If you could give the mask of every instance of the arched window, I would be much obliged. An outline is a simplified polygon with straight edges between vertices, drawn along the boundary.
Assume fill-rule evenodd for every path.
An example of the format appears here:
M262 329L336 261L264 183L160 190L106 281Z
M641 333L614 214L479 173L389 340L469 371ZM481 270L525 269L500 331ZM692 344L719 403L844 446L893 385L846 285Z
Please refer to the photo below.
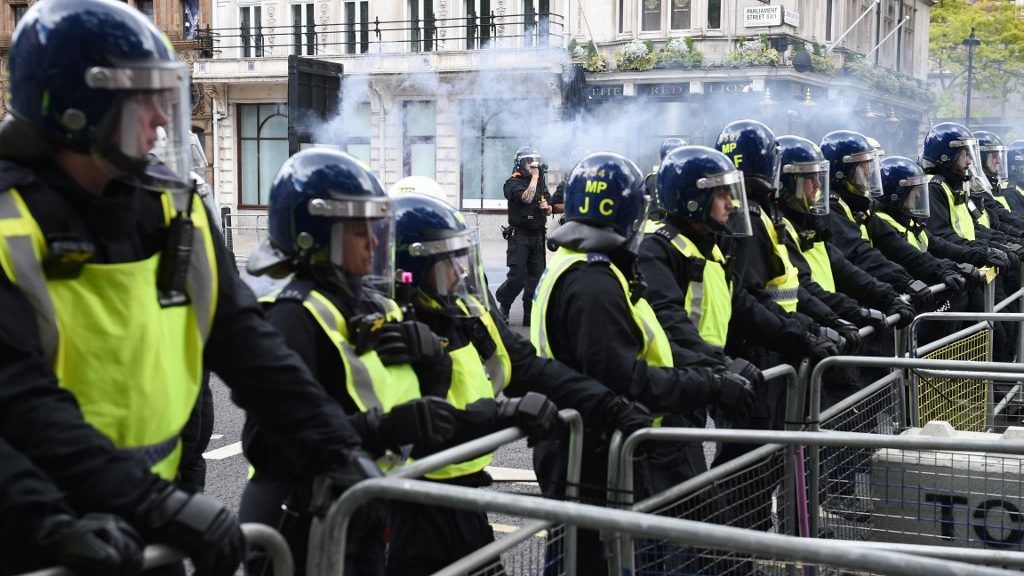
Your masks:
M241 104L237 106L239 151L238 158L238 169L240 189L239 206L263 206L267 203L271 184L277 172L288 156L287 104Z

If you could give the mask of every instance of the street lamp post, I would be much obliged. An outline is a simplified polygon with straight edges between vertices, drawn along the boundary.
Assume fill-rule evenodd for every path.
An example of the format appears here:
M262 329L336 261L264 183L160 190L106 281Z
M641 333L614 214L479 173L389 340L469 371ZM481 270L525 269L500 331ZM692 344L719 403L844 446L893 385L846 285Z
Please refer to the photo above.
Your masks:
M975 37L975 30L973 26L969 37L963 40L962 44L967 47L968 56L967 79L967 89L965 109L965 126L969 128L970 126L971 111L972 89L973 61L974 48L981 44L981 40Z

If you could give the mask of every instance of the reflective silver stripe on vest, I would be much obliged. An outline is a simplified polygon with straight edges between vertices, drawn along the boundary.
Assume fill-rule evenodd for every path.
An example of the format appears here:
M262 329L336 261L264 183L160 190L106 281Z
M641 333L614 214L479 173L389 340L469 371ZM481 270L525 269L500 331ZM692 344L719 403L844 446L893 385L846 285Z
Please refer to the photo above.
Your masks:
M168 439L151 445L121 448L120 450L127 452L143 459L151 467L161 462L173 453L178 444L179 436L175 435Z
M798 289L769 289L769 293L775 303L787 300L794 300L798 298Z
M503 363L499 354L495 352L483 362L486 374L492 385L492 389L495 397L505 389L506 376Z
M9 254L16 278L14 280L33 307L41 346L45 362L52 367L56 354L59 338L54 309L39 261L36 256L31 237L27 236L8 237ZM11 192L0 193L0 219L12 219L22 217Z
M202 340L205 344L212 325L211 311L213 294L210 293L213 285L213 271L202 232L199 228L194 228L193 235L193 249L190 259L187 277L187 290L190 297ZM210 233L208 220L207 225L207 233Z
M383 411L383 406L374 389L372 380L366 367L355 352L354 347L349 343L344 341L339 344L345 362L349 367L353 381L353 386L359 396L359 400L367 410L375 408ZM341 333L335 323L335 316L328 307L311 293L306 299L313 307L323 324L332 328L337 332Z
M703 282L691 281L689 285L692 292L691 307L689 317L694 326L699 329L700 323L702 316L702 304L704 293L704 289Z

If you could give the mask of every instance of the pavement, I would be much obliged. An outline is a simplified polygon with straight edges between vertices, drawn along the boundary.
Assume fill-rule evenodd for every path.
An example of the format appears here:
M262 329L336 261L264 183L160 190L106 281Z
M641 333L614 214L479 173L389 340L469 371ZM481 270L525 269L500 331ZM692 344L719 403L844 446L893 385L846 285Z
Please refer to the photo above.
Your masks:
M244 421L244 413L231 402L228 387L215 374L211 379L215 410L214 432L209 446L204 455L207 462L207 493L228 505L230 509L237 511L247 477L247 464L241 452L240 434ZM490 489L507 492L539 494L532 469L532 452L524 440L504 447L497 452L490 471L496 482ZM484 239L481 246L486 275L492 292L503 282L507 274L504 240L490 240ZM509 533L522 523L522 519L493 514L490 519L497 537ZM265 279L249 277L242 271L243 280L250 284L257 296L263 296L279 286ZM522 326L521 296L513 305L510 315L510 324L518 333L528 336L528 329Z

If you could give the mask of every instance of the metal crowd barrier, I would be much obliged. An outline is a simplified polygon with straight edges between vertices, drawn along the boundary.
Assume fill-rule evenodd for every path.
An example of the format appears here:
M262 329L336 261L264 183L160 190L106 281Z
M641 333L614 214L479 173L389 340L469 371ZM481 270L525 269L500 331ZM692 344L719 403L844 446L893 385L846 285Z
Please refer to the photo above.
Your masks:
M292 576L294 570L292 556L287 543L279 532L268 526L256 523L247 523L240 526L248 544L261 546L265 549L272 562L272 576ZM143 569L148 570L179 562L187 558L185 554L174 548L159 544L147 546L144 551ZM24 574L20 576L74 576L76 572L64 567L54 567Z
M639 445L644 441L668 439L654 432L664 428L651 428L635 433L624 441L620 433L614 434L609 449L609 503L636 511L660 516L713 522L727 516L744 528L764 527L778 533L792 533L792 509L787 505L793 501L783 495L795 493L795 486L789 483L796 478L794 452L779 445L762 446L633 505L634 483L633 459ZM614 574L640 572L635 563L646 569L661 571L679 551L660 541L644 541L639 544L641 551L634 554L633 549L637 544L628 534L618 533L611 536L608 546L611 550L609 573ZM790 365L780 365L763 371L765 382L778 378L786 379L787 399L798 398L798 372ZM794 403L787 408L787 420L794 422L800 408Z
M806 426L810 431L826 430L869 433L880 436L901 434L914 421L911 416L917 412L915 393L905 393L905 371L922 371L943 375L955 374L957 378L976 380L991 378L1024 378L1024 364L1008 363L892 358L834 357L821 361L813 370L809 384L809 412ZM821 472L823 461L827 474L811 473L808 478L810 518L809 533L815 535L825 535L841 539L862 539L871 530L870 515L863 507L872 453L853 448L827 448L823 456L816 446L810 449L808 468ZM826 410L821 410L821 391L826 371L837 366L890 367L897 370ZM817 512L820 503L833 512L828 517L828 527L820 527Z
M740 554L754 562L792 572L800 568L817 568L875 574L917 576L924 574L947 575L1007 575L1016 573L1009 570L932 558L926 556L857 546L846 542L816 540L811 547L805 539L689 520L668 518L638 512L510 494L486 492L475 489L399 478L365 480L347 491L333 506L329 516L342 535L349 519L358 507L373 499L399 500L469 510L479 510L538 519L595 530L628 534L633 537L660 540L684 547L692 546ZM725 431L689 430L696 433L691 440L703 432L720 432L709 437L721 440L735 440ZM756 439L760 443L767 439L767 434ZM444 574L465 573L445 570Z
M717 441L818 448L857 449L871 452L868 491L856 497L864 507L869 527L850 542L838 534L819 534L812 547L841 540L852 549L867 546L876 550L897 550L912 554L984 564L1024 568L1024 532L1018 508L1024 500L1021 476L1024 472L1024 437L1001 440L920 436L895 436L842 432L792 432L679 428L651 428L633 434L625 444L636 444L640 438L678 442ZM794 573L791 566L735 552L726 554L689 542L661 559L659 565L630 568L630 558L619 559L627 568L619 574L709 574L740 573L775 574ZM836 514L824 502L819 509L812 492L796 494L810 500L804 520L815 526L818 516ZM695 478L688 484L713 486L722 475L713 470L703 478ZM737 521L733 518L712 517L705 520L718 524ZM822 471L811 465L808 476L813 478ZM612 553L630 553L626 547ZM769 538L773 534L758 532Z
M222 219L222 227L226 246L233 254L239 264L247 262L251 254L268 234L268 217L267 213L245 214L233 213L224 208L221 215Z
M537 559L545 575L560 574L575 575L577 527L573 524L561 526L553 521L532 522L461 559L447 569L446 573L471 574L503 573L502 563L522 565ZM348 522L354 510L369 500L360 498L360 487L372 481L363 481L347 491L331 508L324 520L314 519L309 540L307 571L308 576L336 576L343 573ZM527 437L520 428L509 428L451 448L389 471L386 479L371 482L396 482L419 477L429 472L491 452L502 446ZM566 408L558 413L569 428L566 496L570 499L578 497L583 433L582 419L576 411ZM432 490L444 493L452 490L478 492L480 498L486 500L507 495L487 490L461 488L447 484L415 482L432 486ZM425 504L445 507L443 500L410 500ZM547 503L555 503L543 497L519 497ZM536 573L538 566L524 566L527 573ZM542 516L523 516L527 518L546 518ZM534 537L543 532L544 538ZM484 510L489 508L480 507L471 509Z

